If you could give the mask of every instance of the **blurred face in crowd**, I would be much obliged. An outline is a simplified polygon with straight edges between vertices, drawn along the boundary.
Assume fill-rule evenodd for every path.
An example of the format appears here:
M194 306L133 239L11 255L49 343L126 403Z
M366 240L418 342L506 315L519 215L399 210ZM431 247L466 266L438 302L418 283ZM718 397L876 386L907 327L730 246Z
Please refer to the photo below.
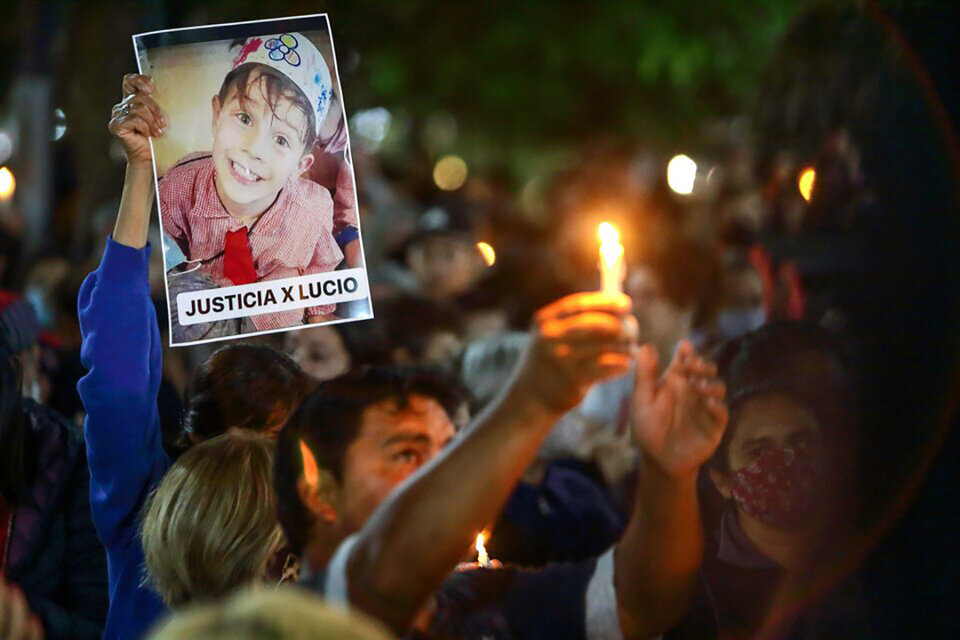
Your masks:
M724 306L731 308L755 308L763 305L763 285L759 273L752 267L744 266L728 271L724 277Z
M820 426L812 413L787 395L770 392L747 399L736 412L730 427L733 431L726 454L726 472L711 468L711 476L719 492L736 504L738 517L747 535L758 528L769 527L786 531L807 531L816 525L817 496L823 494L817 482L822 477L825 455Z
M401 366L411 366L422 365L446 367L452 363L462 350L463 344L458 335L452 331L442 330L432 332L426 337L422 352L418 354L413 353L407 347L399 347L394 350L392 356L394 364Z
M346 372L351 367L351 358L338 331L331 326L322 326L317 328L288 332L285 337L285 350L307 374L320 381L329 380Z
M664 294L660 280L649 267L641 265L631 269L625 284L626 293L633 299L633 312L638 321L641 340L652 342L656 346L662 362L666 362L676 342L681 339L689 328L690 315L688 311L678 306Z
M412 393L405 406L399 406L396 400L389 399L368 407L364 412L358 436L348 447L343 465L343 480L338 502L341 507L341 530L348 534L358 530L375 510L399 484L441 451L453 439L455 428L442 406L432 398Z
M407 265L417 281L423 294L435 298L450 298L468 290L479 274L481 267L481 257L472 243L465 238L453 235L432 235L414 243L407 249L406 256Z
M744 265L726 270L723 279L723 297L717 317L717 326L723 336L728 339L738 337L760 327L765 319L763 292L763 283L759 273L752 266Z
M231 90L222 104L217 96L212 99L213 122L213 143L212 154L215 166L217 191L228 212L237 217L259 214L269 207L287 181L305 171L313 164L313 156L305 153L304 140L310 118L287 96L280 96L273 106L265 93L261 76L255 73L250 76L245 99L241 100L238 90Z
M510 328L507 313L502 309L485 309L471 312L466 315L464 334L465 343L508 332Z

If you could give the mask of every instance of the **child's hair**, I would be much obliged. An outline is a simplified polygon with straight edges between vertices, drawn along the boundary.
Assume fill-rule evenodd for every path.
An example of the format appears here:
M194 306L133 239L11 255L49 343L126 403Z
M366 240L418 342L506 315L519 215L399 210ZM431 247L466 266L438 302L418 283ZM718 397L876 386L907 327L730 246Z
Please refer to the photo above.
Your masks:
M269 66L257 63L245 63L236 67L225 76L218 95L219 103L223 105L235 89L240 105L244 106L249 94L251 81L261 82L261 87L271 109L275 113L277 103L281 97L287 98L306 115L308 123L306 130L301 136L304 147L304 155L310 152L317 140L316 117L312 106L302 90L285 75Z
M140 533L148 576L146 580L160 595L168 606L179 607L189 602L218 599L238 587L263 579L269 560L282 547L283 535L277 520L272 468L274 443L263 436L240 430L232 431L197 445L179 458L145 502Z

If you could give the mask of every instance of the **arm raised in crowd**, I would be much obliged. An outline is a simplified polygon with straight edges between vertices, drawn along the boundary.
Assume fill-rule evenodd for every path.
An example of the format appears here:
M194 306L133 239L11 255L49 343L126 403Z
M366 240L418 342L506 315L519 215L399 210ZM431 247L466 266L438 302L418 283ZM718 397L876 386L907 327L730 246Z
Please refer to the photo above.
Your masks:
M642 457L634 512L625 534L615 548L614 581L620 627L625 638L649 638L661 633L678 620L686 610L702 557L703 539L696 489L697 471L719 445L727 420L723 384L716 379L716 367L696 356L689 342L683 342L662 378L658 380L658 364L655 352L649 344L641 348L637 358L637 370L633 401L633 429Z
M139 250L146 246L153 195L153 179L152 158L149 137L162 135L165 118L150 95L154 90L152 82L147 76L128 74L123 81L124 100L113 108L109 129L123 144L127 157L126 175L116 224L113 235L114 242Z
M100 265L82 284L78 302L82 337L81 359L88 372L77 385L87 414L85 428L90 471L91 507L100 536L109 550L113 545L125 546L136 533L138 511L152 480L158 479L170 463L161 446L159 419L156 402L161 372L159 331L155 310L150 298L148 276L149 248L145 248L152 195L152 172L148 136L160 134L155 103L144 94L153 88L144 76L127 76L124 80L125 99L114 108L109 129L122 141L128 156L127 174L113 240L109 239Z
M347 582L351 602L402 632L467 551L477 532L494 520L543 440L560 416L579 403L591 384L626 373L630 366L636 333L627 296L598 293L569 295L537 313L532 341L506 390L461 435L454 444L415 474L380 506L360 532L347 560Z

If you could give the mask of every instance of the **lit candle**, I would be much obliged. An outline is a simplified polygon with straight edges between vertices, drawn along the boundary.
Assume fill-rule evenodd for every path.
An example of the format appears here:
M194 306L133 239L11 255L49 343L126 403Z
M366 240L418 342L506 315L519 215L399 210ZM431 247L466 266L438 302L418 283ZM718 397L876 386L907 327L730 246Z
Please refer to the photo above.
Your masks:
M607 222L602 222L598 228L598 237L600 241L600 247L599 252L600 256L599 265L601 280L601 290L609 293L622 292L625 273L623 258L624 249L619 240L619 233L613 225Z
M477 563L482 567L488 567L490 562L489 557L484 545L486 539L482 531L477 536L475 544L475 548L478 554Z

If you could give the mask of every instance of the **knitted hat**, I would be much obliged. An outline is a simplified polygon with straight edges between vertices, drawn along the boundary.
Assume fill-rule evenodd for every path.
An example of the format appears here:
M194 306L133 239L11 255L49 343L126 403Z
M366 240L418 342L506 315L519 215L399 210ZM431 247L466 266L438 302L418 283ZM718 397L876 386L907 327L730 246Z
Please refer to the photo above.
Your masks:
M3 347L8 350L10 354L18 353L37 344L40 328L35 312L29 303L22 296L10 291L0 290L0 341Z
M278 71L291 80L303 93L314 110L316 127L318 133L329 109L332 95L332 81L328 66L319 50L302 34L294 32L253 37L246 40L233 63L233 69L245 63L256 63L268 66Z

